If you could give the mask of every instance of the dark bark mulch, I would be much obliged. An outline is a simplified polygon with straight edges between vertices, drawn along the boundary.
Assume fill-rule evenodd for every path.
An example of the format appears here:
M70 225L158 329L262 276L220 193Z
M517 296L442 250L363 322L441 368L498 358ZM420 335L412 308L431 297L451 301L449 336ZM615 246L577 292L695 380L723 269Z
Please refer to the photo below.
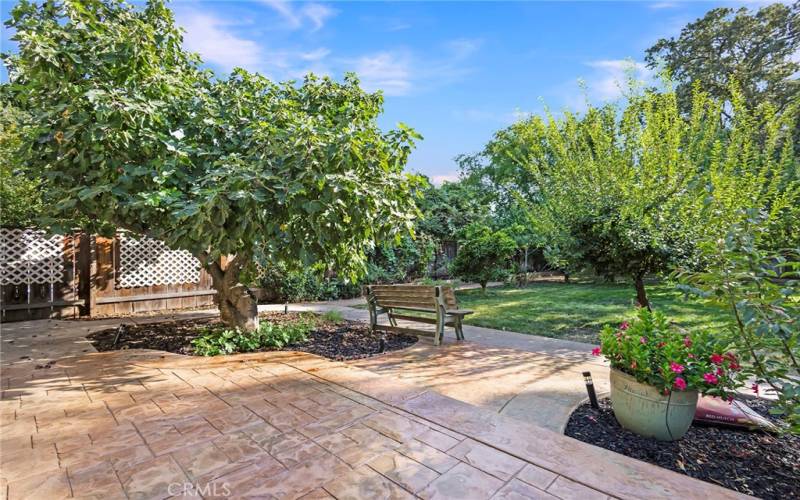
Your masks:
M579 407L571 416L565 431L567 436L712 483L744 493L768 499L800 498L800 436L774 435L759 431L738 430L724 427L693 425L682 440L674 442L663 442L648 438L644 438L622 428L615 419L611 406L610 399L600 400L600 409L596 410L587 403ZM776 421L768 412L769 403L755 399L741 401L771 420Z
M336 360L365 358L384 352L399 350L415 344L418 340L416 336L390 333L375 335L370 332L369 327L361 323L349 321L332 322L321 319L309 334L306 341L288 345L281 350L288 351L303 351ZM98 351L106 351L126 349L152 349L187 355L194 355L191 342L201 334L201 328L205 327L222 326L217 318L210 319L184 320L137 325L133 324L124 324L121 333L115 345L115 341L119 328L108 329L91 334L87 337ZM297 313L269 313L260 315L262 320L276 322L295 321L301 316Z

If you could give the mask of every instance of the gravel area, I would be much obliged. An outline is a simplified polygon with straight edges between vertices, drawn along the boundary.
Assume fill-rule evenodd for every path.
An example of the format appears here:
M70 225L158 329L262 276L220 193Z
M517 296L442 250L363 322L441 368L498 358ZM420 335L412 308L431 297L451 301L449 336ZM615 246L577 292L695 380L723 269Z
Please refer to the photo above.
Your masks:
M712 426L693 425L683 439L675 442L663 442L648 438L644 438L622 428L615 419L609 399L600 400L600 409L595 410L587 403L577 408L570 418L565 431L567 436L712 483L744 493L767 499L800 498L800 436L770 434L760 431L752 431ZM774 421L779 422L768 414L769 404L763 400L736 401L736 404L745 404Z

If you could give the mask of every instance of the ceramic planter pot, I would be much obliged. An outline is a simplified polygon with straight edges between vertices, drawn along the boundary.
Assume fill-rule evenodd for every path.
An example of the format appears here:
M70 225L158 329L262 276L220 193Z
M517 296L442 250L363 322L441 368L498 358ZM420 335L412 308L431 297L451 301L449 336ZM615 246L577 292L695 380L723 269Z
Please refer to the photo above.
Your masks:
M698 391L673 391L671 398L652 386L638 382L634 377L612 368L610 374L611 400L615 417L622 427L643 436L665 441L673 441L682 438L690 427L695 414L698 398Z

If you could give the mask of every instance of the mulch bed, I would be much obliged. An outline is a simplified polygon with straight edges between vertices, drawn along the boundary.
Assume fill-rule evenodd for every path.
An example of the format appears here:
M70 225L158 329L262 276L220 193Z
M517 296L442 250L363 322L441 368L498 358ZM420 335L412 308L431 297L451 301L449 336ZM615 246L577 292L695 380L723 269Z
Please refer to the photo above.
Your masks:
M600 400L600 409L596 410L587 403L579 407L571 416L565 431L567 436L718 485L744 493L767 499L799 498L800 492L800 436L774 435L759 431L736 430L724 427L693 425L682 440L674 442L663 442L648 438L644 438L622 428L615 419L609 399ZM755 399L740 401L771 420L776 421L768 412L769 402Z
M310 332L306 341L288 345L281 350L288 351L303 351L336 360L355 359L368 357L385 352L403 349L412 345L418 341L417 337L403 334L385 333L382 337L371 333L368 326L361 323L343 320L339 322L322 321ZM87 337L99 352L126 349L152 349L187 355L194 355L191 342L199 336L199 327L218 324L218 319L182 320L138 325L132 324L124 325L119 339L114 343L119 328L108 329L91 334ZM260 315L261 320L280 322L297 320L301 316L297 313L268 313Z

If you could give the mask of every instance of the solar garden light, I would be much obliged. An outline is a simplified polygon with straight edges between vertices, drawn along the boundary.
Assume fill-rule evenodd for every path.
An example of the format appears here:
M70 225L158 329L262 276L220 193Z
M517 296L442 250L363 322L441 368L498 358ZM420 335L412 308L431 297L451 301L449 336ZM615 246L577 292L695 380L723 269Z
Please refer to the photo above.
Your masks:
M587 391L590 401L591 406L595 409L599 409L599 406L591 374L589 371L587 371L582 373L586 386Z

